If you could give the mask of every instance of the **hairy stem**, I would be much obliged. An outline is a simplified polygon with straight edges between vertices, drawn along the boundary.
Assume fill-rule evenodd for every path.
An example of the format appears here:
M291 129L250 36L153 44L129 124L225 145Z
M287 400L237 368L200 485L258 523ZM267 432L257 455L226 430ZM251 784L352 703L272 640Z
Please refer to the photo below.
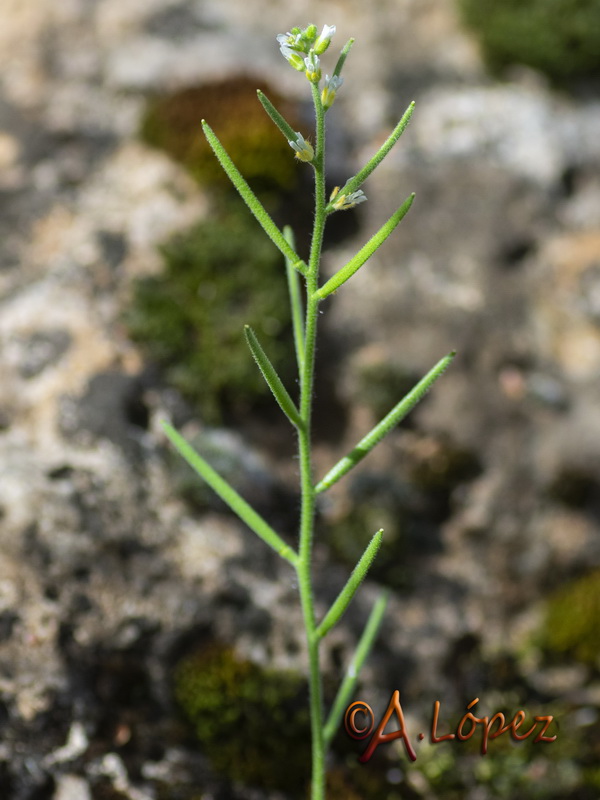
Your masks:
M309 660L310 711L312 740L312 800L325 800L325 748L323 736L323 708L322 685L319 657L319 639L317 635L311 574L312 550L315 504L315 492L312 478L311 459L311 420L316 338L319 300L314 296L318 285L318 274L326 215L325 206L324 144L325 140L324 112L322 106L318 86L312 83L312 89L316 119L316 150L314 162L315 176L315 213L310 255L306 279L308 300L306 311L304 360L300 380L301 384L300 411L302 426L299 430L299 450L302 503L301 508L299 559L296 567L298 575L300 596L306 631Z

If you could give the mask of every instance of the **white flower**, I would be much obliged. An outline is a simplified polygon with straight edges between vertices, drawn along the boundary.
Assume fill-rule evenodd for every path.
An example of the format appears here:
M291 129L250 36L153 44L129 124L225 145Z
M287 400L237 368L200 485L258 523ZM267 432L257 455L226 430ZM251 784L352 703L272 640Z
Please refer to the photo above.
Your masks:
M326 110L331 107L335 99L336 93L343 83L343 78L339 76L334 75L330 78L327 74L325 80L325 84L321 95L321 99L324 110Z
M318 56L326 51L330 44L332 36L336 33L336 25L330 26L324 25L323 29L316 41L314 45L314 49Z
M303 58L296 52L286 45L281 45L280 50L282 54L286 59L291 66L298 71L305 71L305 66Z
M339 196L339 187L335 187L330 197L330 202L334 210L344 210L349 209L367 200L366 196L362 190L358 190L347 195L343 194Z
M289 32L285 34L280 34L276 36L276 38L280 45L280 47L286 46L286 47L294 49L303 50L303 47L301 39L301 33L296 34Z
M304 60L306 76L311 83L318 83L321 77L320 60L313 50L311 50L308 56Z
M314 150L310 142L305 140L301 133L297 132L296 135L296 140L289 140L290 146L296 151L295 156L300 160L306 162L311 162L314 158Z

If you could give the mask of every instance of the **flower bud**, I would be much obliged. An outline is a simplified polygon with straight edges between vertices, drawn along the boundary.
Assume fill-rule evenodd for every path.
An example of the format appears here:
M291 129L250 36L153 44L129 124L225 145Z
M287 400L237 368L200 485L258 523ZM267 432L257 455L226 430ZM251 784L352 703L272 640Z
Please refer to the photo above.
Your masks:
M314 150L310 142L305 140L301 133L297 132L295 140L289 140L289 145L296 151L295 155L300 161L311 162L314 158Z
M330 44L332 36L335 34L336 26L330 26L324 25L323 29L316 41L314 45L314 50L317 55L321 55L326 51Z
M325 84L321 95L321 99L324 110L328 110L334 102L337 90L343 84L343 78L335 75L330 78L327 74L325 80Z
M361 203L366 201L367 197L362 190L358 190L347 195L345 194L340 195L339 192L340 191L339 187L335 187L330 196L330 202L334 210L346 210L352 208Z
M318 83L321 77L320 60L313 50L311 50L308 56L304 60L306 78L312 83Z
M312 45L317 35L317 29L316 25L312 24L307 27L303 33L303 37Z
M305 71L305 66L303 58L296 52L286 45L281 45L280 50L282 54L286 59L291 66L298 71Z

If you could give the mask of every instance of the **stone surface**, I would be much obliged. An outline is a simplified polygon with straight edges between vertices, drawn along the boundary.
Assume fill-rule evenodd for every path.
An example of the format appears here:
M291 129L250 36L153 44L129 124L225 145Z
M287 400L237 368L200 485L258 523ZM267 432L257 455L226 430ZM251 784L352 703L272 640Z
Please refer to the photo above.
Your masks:
M359 375L374 365L391 365L398 376L418 377L454 347L459 355L429 396L360 468L366 486L387 480L404 489L410 475L424 481L406 503L419 521L443 507L430 531L436 546L413 541L410 588L393 594L378 649L364 671L363 695L381 708L401 681L410 720L422 725L436 697L457 711L468 695L484 691L506 705L516 696L500 691L501 657L516 661L514 683L531 697L542 687L549 703L568 699L588 720L594 686L577 663L551 669L531 655L547 592L599 562L600 400L600 182L598 100L556 92L525 70L498 85L485 76L474 47L445 0L383 0L378 4L299 1L292 18L285 4L177 0L6 1L0 35L0 428L0 795L10 800L129 797L265 798L215 775L179 724L171 698L171 670L179 652L210 635L235 644L239 653L266 665L305 669L302 623L293 573L219 505L203 494L192 506L183 500L159 420L167 417L203 437L265 515L294 540L297 464L262 418L235 432L205 429L182 398L165 386L129 339L122 321L134 279L160 270L159 244L210 212L211 200L175 163L137 140L140 117L148 94L242 71L261 75L298 98L306 83L282 61L274 37L298 22L337 23L336 42L357 37L330 120L333 148L328 158L338 172L351 174L376 150L413 96L418 109L401 142L364 187L370 201L357 209L358 230L323 258L326 273L342 266L413 189L418 199L395 235L324 307L325 336L319 354L330 369L329 383L317 382L317 397L331 391L343 413L329 412L315 451L320 475L377 421ZM325 647L322 664L334 683L342 674L379 588L368 581ZM324 611L348 576L321 541L315 548L317 606ZM477 474L440 487L447 442L468 451L482 467ZM349 480L323 498L320 519L334 521L356 511ZM420 798L433 796L423 772L410 781ZM470 786L466 800L484 800L481 787Z

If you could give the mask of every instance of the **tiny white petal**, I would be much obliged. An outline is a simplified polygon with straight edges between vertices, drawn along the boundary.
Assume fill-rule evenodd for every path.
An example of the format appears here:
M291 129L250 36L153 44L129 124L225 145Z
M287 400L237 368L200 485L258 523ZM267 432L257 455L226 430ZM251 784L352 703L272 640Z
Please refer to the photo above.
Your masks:
M311 50L310 54L304 59L305 66L307 71L311 73L318 73L320 77L320 60L318 56Z
M294 149L296 156L300 161L309 162L314 159L314 149L310 143L305 140L301 133L296 132L296 140L288 140L289 145Z
M335 210L344 210L349 209L367 200L366 196L362 190L358 190L347 195L340 195L336 193L335 197L330 198L332 205Z

